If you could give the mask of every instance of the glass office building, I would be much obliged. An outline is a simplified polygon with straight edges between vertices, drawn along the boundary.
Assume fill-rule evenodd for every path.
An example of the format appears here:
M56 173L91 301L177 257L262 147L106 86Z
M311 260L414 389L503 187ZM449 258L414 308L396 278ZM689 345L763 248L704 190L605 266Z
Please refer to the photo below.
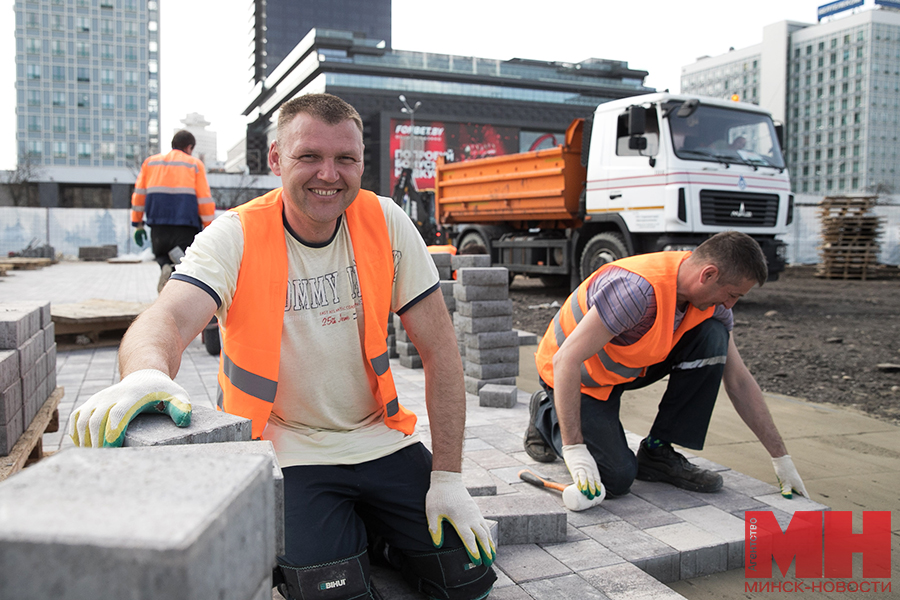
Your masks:
M15 16L17 120L16 136L19 156L43 167L132 167L148 155L160 151L159 58L159 9L157 0L15 0Z
M785 151L794 192L821 195L866 192L889 194L900 191L900 166L897 161L898 139L900 132L900 12L883 7L847 15L838 15L816 25L784 22L764 28L762 44L714 57L705 57L682 69L681 92L728 98L736 94L771 111L785 126Z

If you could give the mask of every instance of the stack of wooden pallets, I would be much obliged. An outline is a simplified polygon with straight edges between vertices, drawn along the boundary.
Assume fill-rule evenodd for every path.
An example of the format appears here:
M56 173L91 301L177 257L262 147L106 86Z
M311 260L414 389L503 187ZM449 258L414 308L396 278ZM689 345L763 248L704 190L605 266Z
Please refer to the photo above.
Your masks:
M870 279L878 276L880 271L877 260L880 249L878 238L882 231L883 219L872 214L878 196L834 196L824 198L820 205L821 235L822 243L819 248L821 259L816 272L817 277L832 279Z

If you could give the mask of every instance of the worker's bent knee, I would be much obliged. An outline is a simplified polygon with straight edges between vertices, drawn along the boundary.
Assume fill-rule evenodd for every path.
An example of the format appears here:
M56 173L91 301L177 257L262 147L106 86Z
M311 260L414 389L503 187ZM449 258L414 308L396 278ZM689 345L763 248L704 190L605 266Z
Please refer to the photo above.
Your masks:
M478 600L488 596L497 577L492 568L483 564L477 565L471 562L464 548L448 550L438 550L432 553L403 554L401 571L405 580L415 589L432 599L441 600Z
M630 463L624 465L620 468L604 470L601 474L601 480L605 488L608 495L615 496L620 496L628 493L636 477L637 471L636 460L633 465Z
M361 554L342 560L316 565L300 567L287 564L279 559L274 578L278 590L288 600L360 600L372 598L369 586L369 562L367 552Z

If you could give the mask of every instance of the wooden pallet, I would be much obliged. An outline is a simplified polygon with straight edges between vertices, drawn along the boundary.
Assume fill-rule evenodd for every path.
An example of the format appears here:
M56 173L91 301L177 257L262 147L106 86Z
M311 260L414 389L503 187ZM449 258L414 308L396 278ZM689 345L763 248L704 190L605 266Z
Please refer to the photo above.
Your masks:
M28 270L34 270L49 266L53 262L51 258L12 257L0 259L0 266L5 266L9 269Z
M879 250L878 238L883 231L882 226L884 220L869 213L876 204L877 196L865 197L825 197L820 205L820 215L822 243L819 247L821 261L816 270L816 276L831 279L869 279L877 276L880 271L877 261Z
M64 394L64 387L57 387L41 407L29 426L13 447L9 455L0 457L0 481L4 480L29 465L39 460L45 456L42 445L42 437L44 433L52 433L58 431L59 425L59 418L58 405Z
M58 349L65 350L81 347L99 347L119 344L122 336L134 319L150 305L142 303L95 299L91 299L80 303L51 305L51 316L54 326Z

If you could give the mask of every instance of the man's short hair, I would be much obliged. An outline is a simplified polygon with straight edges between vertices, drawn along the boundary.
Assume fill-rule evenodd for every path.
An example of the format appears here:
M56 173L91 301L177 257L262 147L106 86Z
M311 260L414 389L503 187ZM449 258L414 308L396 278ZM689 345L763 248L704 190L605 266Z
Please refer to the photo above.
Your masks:
M353 106L336 96L329 94L322 93L303 95L286 102L280 106L277 127L277 136L279 140L286 126L299 114L303 113L311 116L330 125L337 125L347 120L352 120L361 132L363 132L363 122L358 112Z
M185 151L190 146L196 146L196 141L194 135L190 132L186 130L180 130L175 133L172 139L171 145L173 149Z
M719 279L720 283L736 285L748 280L754 280L761 286L766 282L768 275L767 262L760 246L753 238L744 233L736 231L725 231L708 238L695 249L692 256L700 261L710 263L716 266L719 272Z

